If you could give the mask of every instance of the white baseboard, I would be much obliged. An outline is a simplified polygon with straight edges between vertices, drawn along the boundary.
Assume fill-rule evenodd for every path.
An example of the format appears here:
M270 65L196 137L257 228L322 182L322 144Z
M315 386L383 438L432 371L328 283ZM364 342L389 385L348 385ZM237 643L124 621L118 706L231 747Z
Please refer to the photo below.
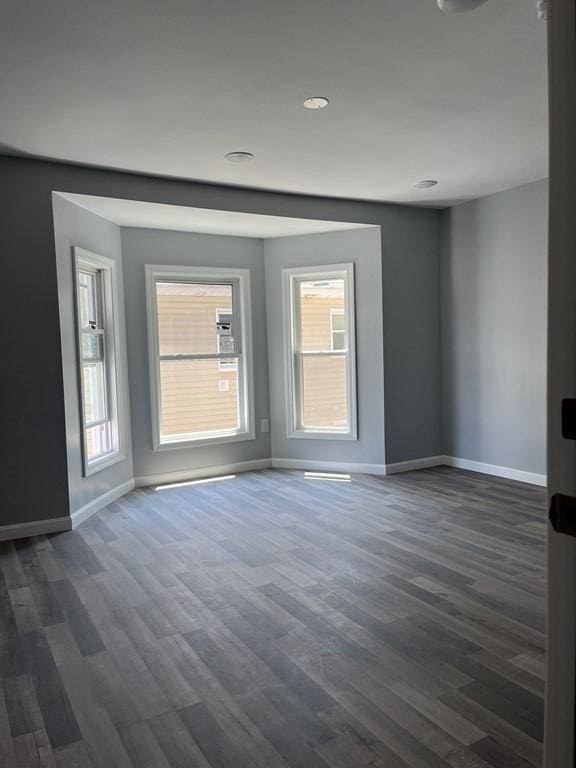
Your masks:
M259 470L270 468L272 464L271 460L267 458L257 460L247 461L231 464L208 467L193 469L188 469L174 472L134 477L135 487L143 487L188 481L192 480Z
M0 526L0 541L10 540L54 533L66 531L72 528L71 518L67 516L65 517L53 518L45 520L40 520L10 525Z
M450 457L446 456L444 463L448 466L486 474L514 480L534 485L543 486L547 486L547 478L545 474L540 474L503 466L474 461L457 457Z
M272 468L327 472L337 472L362 474L385 475L386 471L385 465L348 462L321 461L301 459L292 459L272 458L271 463Z
M132 479L115 487L88 503L71 514L71 527L75 528L94 514L122 496L134 489L134 480Z
M414 471L443 465L546 487L547 480L546 475L450 456L434 456L385 465L373 464L274 458L248 461L232 464L138 477L121 484L95 499L76 511L70 516L28 522L10 525L0 526L0 541L10 540L33 536L62 532L75 528L94 514L136 487L144 487L265 469L271 468L312 471L343 472L354 474L362 474L383 475Z
M423 469L445 465L447 464L447 457L442 455L435 456L399 462L386 465L386 474L394 474L413 471Z

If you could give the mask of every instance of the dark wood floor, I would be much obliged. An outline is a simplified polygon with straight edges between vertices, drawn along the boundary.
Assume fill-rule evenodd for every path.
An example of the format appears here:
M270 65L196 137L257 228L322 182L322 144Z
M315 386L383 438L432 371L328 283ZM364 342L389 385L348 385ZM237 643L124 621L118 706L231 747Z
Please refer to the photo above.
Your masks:
M534 487L446 468L439 468L386 478L355 477L351 483L305 479L302 474L267 471L220 482L157 492L149 489L130 494L70 533L0 544L0 766L78 768L243 768L247 767L340 768L468 768L540 766L543 680L544 536L543 491Z

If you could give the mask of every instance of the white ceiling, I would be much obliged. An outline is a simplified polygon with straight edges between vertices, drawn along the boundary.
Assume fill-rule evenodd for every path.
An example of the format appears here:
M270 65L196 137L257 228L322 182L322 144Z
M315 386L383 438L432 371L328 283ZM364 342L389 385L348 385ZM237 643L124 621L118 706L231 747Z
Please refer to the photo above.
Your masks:
M471 14L442 14L432 0L121 0L3 0L0 37L0 150L122 169L236 185L342 197L439 205L471 198L541 178L547 175L546 24L537 20L534 0L491 0ZM251 164L230 164L222 156L233 150L248 150L257 156ZM328 96L331 105L323 111L303 109L304 98L316 95ZM441 183L433 190L412 190L412 181L436 177Z
M57 195L120 226L192 232L209 234L261 238L275 238L306 234L315 234L353 229L367 228L372 225L341 222L312 220L169 205L58 192Z

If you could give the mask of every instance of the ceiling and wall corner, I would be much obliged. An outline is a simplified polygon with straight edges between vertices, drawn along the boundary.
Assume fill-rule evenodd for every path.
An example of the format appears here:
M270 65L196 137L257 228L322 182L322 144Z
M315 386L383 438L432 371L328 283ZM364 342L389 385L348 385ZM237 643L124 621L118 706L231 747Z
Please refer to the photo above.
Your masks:
M113 198L59 192L58 196L121 227L189 233L265 239L366 228L371 225L349 222L325 221L282 216L276 216L225 210L191 207Z
M442 14L434 0L371 0L356 5L344 0L287 3L283 0L221 0L217 3L143 3L138 0L103 0L93 3L6 0L0 30L0 152L252 188L344 198L396 202L440 207L540 179L547 175L546 24L539 21L534 0L489 0L470 13ZM224 156L239 151L255 155L251 162L231 163ZM330 101L325 109L305 109L305 99L323 97ZM420 179L438 179L437 187L422 190L411 186Z

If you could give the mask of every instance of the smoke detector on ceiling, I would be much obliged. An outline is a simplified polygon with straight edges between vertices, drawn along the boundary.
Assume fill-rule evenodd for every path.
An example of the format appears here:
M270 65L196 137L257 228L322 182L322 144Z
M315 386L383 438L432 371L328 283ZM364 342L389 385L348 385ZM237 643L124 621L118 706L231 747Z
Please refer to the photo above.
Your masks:
M311 110L318 110L326 108L329 104L329 100L325 97L310 97L305 99L303 103L304 107Z

